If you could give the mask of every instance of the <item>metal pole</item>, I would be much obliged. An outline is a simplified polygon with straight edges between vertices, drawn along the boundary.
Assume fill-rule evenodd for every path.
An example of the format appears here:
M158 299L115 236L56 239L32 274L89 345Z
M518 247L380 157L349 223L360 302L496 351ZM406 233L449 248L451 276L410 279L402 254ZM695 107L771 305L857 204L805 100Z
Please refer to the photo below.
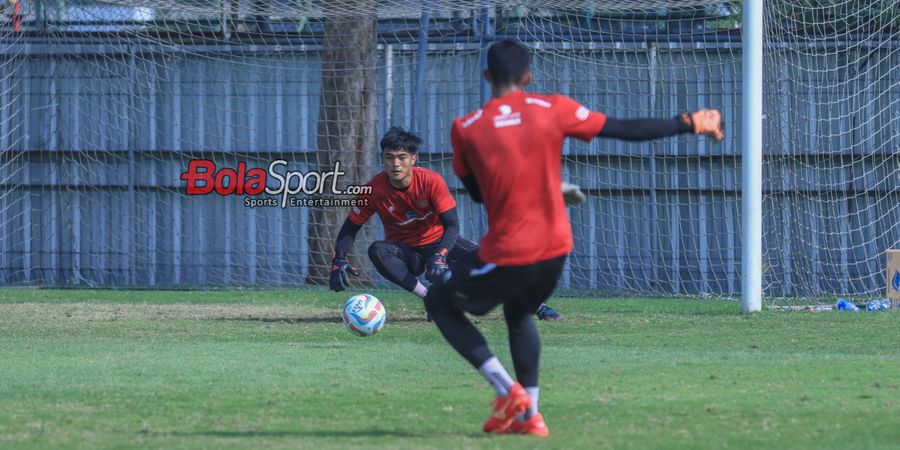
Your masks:
M650 173L650 188L649 192L650 202L650 244L649 249L650 281L649 286L655 290L659 282L659 267L657 256L662 254L659 243L660 225L658 207L657 175L658 171L657 165L659 154L659 146L655 140L649 143L650 151L649 167ZM657 110L657 84L659 79L658 48L655 42L651 42L648 49L649 69L649 91L650 111L655 114Z
M135 149L137 145L137 138L136 93L135 87L137 82L136 54L134 46L130 46L130 52L128 74L128 112L127 116L128 124L127 128L128 132L127 142L128 148L128 202L124 209L125 216L122 233L123 239L123 250L126 256L126 284L132 286L136 284L136 267L137 257L134 250L137 246L137 236L134 217L137 213L137 206L135 188L137 173L135 154ZM149 230L150 234L156 230Z
M232 20L231 11L232 7L231 0L223 0L222 5L222 14L220 17L220 23L223 39L223 40L228 41L230 40L232 31L231 28L231 18Z
M427 12L423 12L420 21L420 26L418 38L418 44L416 74L414 89L414 99L411 110L411 116L408 122L411 129L416 130L419 121L417 114L423 98L425 88L424 84L425 72L425 64L427 59L428 39L430 17Z
M494 33L491 25L490 10L487 6L482 9L482 19L483 31L481 36L482 40L481 68L483 73L487 68L487 51L494 38ZM482 82L481 99L481 103L483 104L487 102L491 95L490 87L487 82Z
M748 313L761 310L762 289L762 230L761 226L762 206L762 143L763 33L763 0L744 0L743 32L743 95L742 184L742 234L742 312Z
M387 44L385 47L385 74L386 72L385 81L385 122L390 126L393 122L392 110L393 98L393 45Z

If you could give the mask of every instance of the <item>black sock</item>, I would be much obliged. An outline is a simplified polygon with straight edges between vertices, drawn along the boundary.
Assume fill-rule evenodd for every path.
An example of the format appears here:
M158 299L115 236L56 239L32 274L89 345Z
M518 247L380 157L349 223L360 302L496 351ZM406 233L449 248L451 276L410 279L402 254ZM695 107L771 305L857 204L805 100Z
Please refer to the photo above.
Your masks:
M514 305L506 304L504 308L504 314L508 327L509 345L517 380L524 386L538 386L539 361L541 348L540 338L531 316L531 311Z

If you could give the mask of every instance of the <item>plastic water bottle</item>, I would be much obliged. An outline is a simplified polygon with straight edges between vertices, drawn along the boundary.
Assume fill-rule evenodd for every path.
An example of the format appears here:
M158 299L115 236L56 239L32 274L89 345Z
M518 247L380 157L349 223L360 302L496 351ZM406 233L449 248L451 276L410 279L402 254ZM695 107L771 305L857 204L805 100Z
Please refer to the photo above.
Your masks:
M866 311L875 311L886 310L890 308L890 302L887 300L875 300L869 302L866 306Z
M849 301L845 299L838 299L836 306L836 310L847 311L854 311L859 312L860 310L854 303Z

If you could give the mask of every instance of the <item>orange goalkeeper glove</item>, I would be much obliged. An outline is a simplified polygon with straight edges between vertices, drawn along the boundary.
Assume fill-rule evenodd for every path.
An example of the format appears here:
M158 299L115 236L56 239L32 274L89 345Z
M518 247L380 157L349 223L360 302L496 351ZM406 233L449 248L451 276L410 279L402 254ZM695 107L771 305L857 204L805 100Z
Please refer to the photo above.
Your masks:
M721 115L720 111L713 109L703 109L690 113L681 113L681 120L685 122L693 130L694 134L700 135L702 134L707 135L713 138L717 141L724 139L724 132Z

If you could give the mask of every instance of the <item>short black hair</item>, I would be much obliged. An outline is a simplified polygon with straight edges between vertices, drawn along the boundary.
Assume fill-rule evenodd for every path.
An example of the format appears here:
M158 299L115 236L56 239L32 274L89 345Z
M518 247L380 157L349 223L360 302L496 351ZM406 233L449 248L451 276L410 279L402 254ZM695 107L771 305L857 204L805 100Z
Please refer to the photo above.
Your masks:
M488 70L491 75L493 84L498 85L518 84L522 79L530 70L531 54L527 48L519 42L514 40L504 40L492 44L488 50L487 59Z
M407 131L400 127L394 127L390 128L384 135L380 141L380 145L382 152L386 150L403 149L407 150L409 153L416 154L418 147L423 145L423 140L413 133Z

